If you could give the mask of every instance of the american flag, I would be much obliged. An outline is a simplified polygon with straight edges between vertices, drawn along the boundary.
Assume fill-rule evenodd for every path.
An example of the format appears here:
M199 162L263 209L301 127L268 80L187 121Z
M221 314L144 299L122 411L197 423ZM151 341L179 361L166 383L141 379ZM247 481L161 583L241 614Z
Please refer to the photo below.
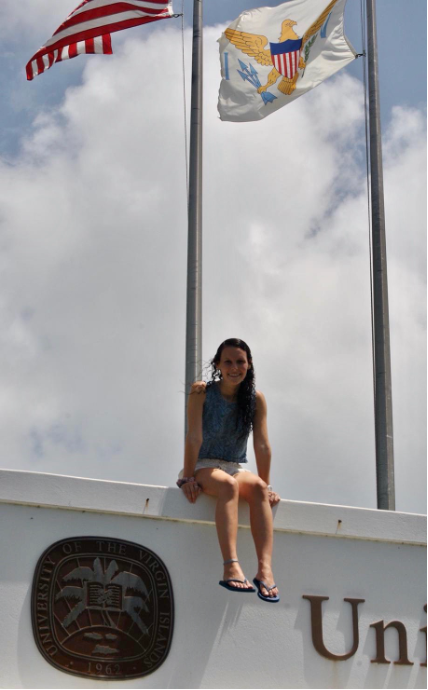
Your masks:
M113 0L84 0L67 18L55 32L51 38L38 50L28 63L26 67L27 79L31 80L48 69L56 62L75 57L80 54L112 54L111 38L110 33L158 20L172 16L171 0L128 0L121 2Z

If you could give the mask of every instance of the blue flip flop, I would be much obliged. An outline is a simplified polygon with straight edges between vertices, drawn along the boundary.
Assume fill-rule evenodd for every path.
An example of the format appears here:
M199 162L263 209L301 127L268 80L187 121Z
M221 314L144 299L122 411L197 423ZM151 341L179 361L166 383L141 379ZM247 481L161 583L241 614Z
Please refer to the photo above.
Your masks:
M276 587L275 583L270 587L267 586L266 583L253 577L253 581L256 586L258 591L257 590L258 597L265 601L272 603L276 603L280 601L280 596L272 597L263 595L261 591L261 587L264 587L268 591L270 591Z
M249 581L246 579L242 580L234 578L231 578L227 580L223 580L219 581L219 585L229 590L230 591L242 593L255 592L256 590L251 586L247 588L240 588L227 584L230 582L238 582L244 584L246 583L250 585Z

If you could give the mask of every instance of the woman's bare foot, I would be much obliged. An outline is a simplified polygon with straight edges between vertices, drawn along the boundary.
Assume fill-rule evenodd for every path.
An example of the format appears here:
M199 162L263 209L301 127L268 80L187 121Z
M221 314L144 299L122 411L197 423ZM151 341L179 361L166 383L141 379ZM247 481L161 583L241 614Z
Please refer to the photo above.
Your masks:
M252 588L252 585L247 581L243 572L238 562L234 562L224 566L224 581L231 579L236 579L246 581L244 582L228 582L229 586L247 589Z
M263 581L268 587L272 587L275 583L273 576L272 569L269 567L260 567L256 576L256 580ZM260 590L264 597L265 596L274 597L278 596L278 588L276 587L272 588L274 589L267 590L262 584Z

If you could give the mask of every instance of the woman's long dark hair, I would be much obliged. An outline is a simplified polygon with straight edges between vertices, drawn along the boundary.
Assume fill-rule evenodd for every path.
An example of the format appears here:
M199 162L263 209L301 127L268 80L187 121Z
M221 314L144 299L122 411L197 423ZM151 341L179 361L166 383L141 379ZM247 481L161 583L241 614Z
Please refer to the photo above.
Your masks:
M236 338L230 338L221 343L214 357L210 363L212 370L211 374L212 378L211 383L222 379L221 373L218 367L221 357L222 352L225 347L235 347L245 351L250 365L245 378L239 386L237 400L237 428L242 422L243 432L246 436L252 431L255 411L255 374L251 351L249 347L243 340Z

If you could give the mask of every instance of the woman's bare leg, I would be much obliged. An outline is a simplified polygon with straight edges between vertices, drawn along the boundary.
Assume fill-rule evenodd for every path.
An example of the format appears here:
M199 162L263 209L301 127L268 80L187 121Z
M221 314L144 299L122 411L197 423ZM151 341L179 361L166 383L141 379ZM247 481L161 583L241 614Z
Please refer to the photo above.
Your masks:
M237 552L236 548L238 524L239 487L235 479L222 470L205 468L196 472L195 478L205 494L217 497L215 519L220 548L223 556L223 562L232 559L237 559ZM224 566L224 579L235 578L244 581L245 577L239 563L234 562ZM248 588L248 584L234 582L230 585L240 588Z
M274 580L271 565L272 561L273 539L273 525L272 510L269 502L267 486L265 482L255 475L250 472L240 472L234 475L239 487L239 493L242 498L248 502L250 510L250 524L258 561L258 569L256 578L265 582L268 587L274 585ZM277 596L278 592L277 587L269 591L262 587L262 593L266 596Z

